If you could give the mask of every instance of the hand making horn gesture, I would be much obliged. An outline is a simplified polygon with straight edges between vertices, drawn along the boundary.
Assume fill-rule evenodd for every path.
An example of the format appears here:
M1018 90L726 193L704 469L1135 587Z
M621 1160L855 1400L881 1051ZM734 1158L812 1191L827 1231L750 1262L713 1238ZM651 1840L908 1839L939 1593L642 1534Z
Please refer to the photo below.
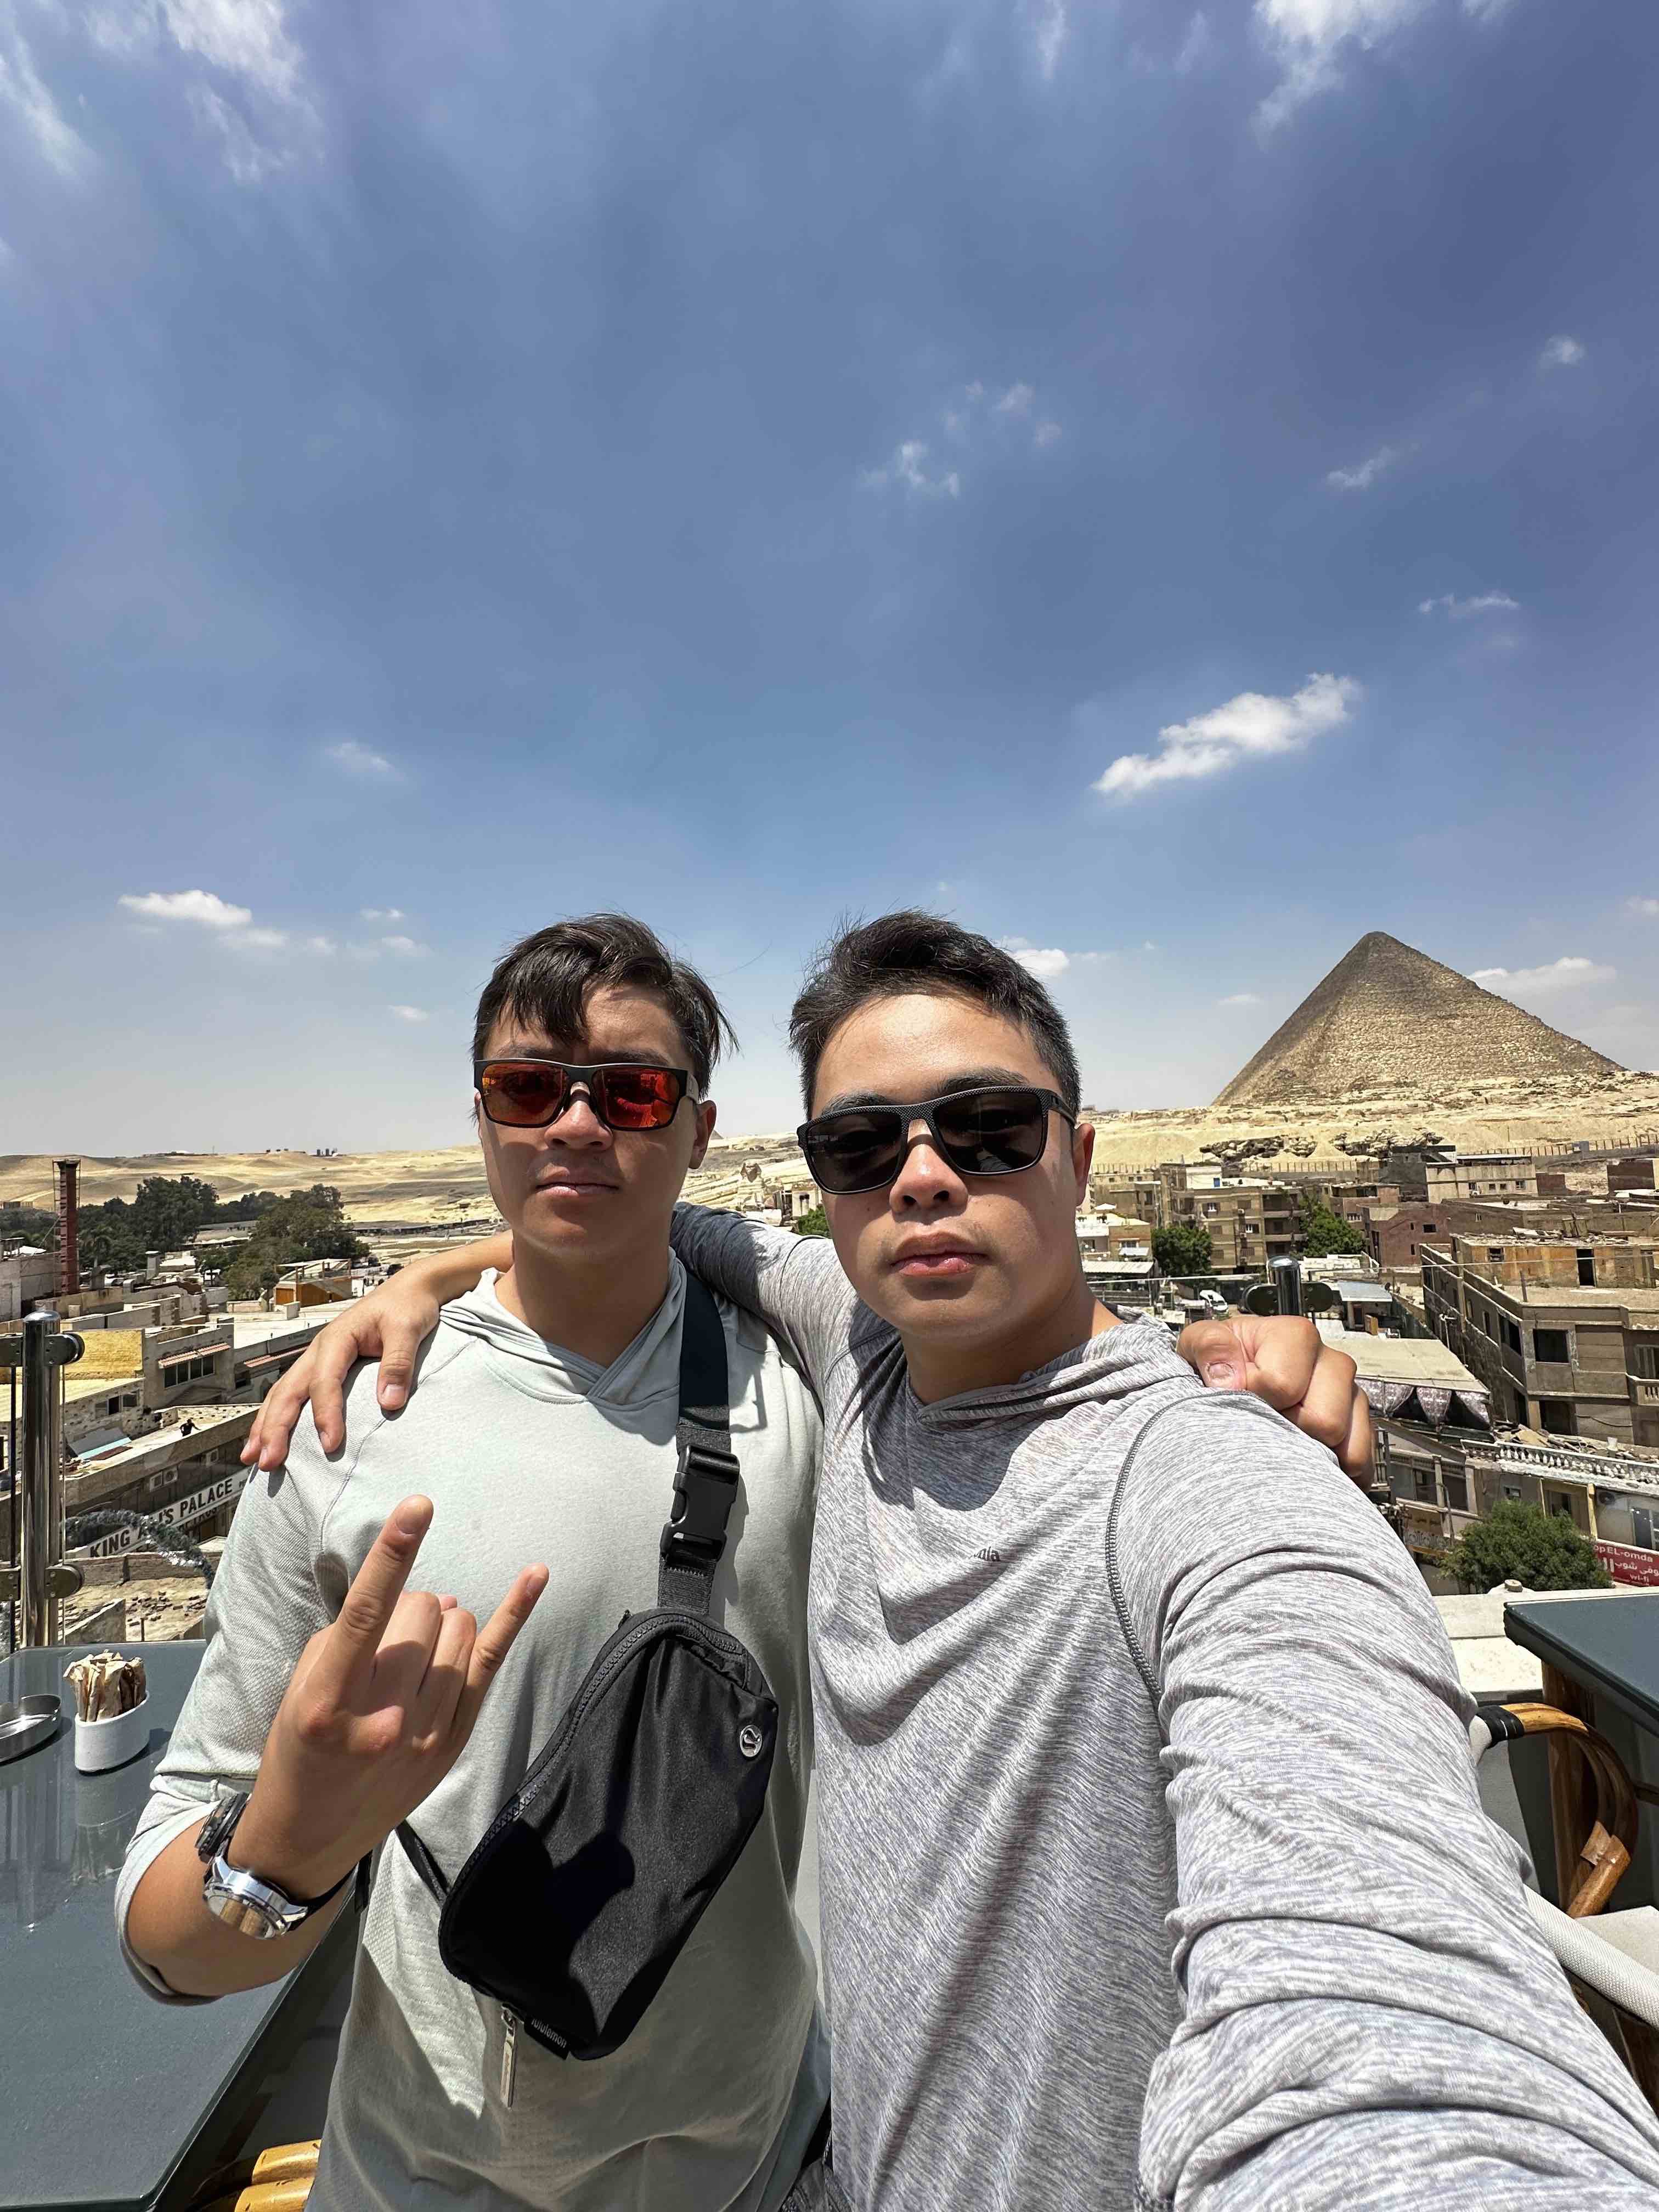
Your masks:
M232 1841L230 1858L299 1897L319 1896L386 1838L449 1771L468 1741L484 1696L545 1587L548 1570L540 1565L522 1569L484 1629L452 1600L404 1588L434 1513L430 1500L416 1495L392 1511L350 1586L337 1620L307 1643L273 1723L250 1802Z

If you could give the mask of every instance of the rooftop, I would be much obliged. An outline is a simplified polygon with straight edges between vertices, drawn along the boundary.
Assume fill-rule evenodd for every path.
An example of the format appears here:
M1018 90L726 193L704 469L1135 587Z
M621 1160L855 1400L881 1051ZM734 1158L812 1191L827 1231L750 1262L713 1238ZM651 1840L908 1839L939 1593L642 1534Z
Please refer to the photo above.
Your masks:
M1434 1338L1389 1337L1346 1329L1337 1322L1321 1317L1314 1323L1325 1344L1352 1358L1361 1378L1409 1383L1425 1383L1486 1395L1486 1385L1444 1345Z

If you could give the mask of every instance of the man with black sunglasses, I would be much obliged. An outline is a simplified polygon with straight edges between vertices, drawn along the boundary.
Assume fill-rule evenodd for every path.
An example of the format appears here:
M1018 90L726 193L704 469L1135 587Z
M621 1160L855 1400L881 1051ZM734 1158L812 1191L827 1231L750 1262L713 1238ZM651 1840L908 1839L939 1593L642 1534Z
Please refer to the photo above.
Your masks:
M1466 1731L1469 1710L1432 1605L1405 1550L1320 1449L1255 1398L1205 1394L1154 1324L1121 1325L1088 1294L1073 1233L1092 1147L1066 1027L1041 986L996 946L930 915L902 913L842 933L810 975L791 1018L809 1115L799 1133L824 1194L834 1248L682 1206L673 1239L684 1261L782 1334L818 1389L826 1424L810 1596L825 1966L833 2036L833 2155L805 2176L787 2212L1093 2212L1103 2205L1229 2212L1434 2204L1442 2212L1650 2204L1659 2184L1659 2124L1573 2000L1522 1901L1517 1853L1480 1812ZM406 1330L442 1273L380 1301ZM367 1315L337 1325L332 1358L374 1327Z

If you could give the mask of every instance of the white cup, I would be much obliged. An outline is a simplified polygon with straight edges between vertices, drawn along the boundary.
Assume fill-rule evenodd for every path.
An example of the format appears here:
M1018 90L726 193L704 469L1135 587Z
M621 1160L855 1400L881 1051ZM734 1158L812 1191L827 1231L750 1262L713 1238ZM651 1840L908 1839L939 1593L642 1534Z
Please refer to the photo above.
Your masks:
M76 1719L74 1761L78 1771L101 1772L125 1764L147 1747L149 1729L147 1697L129 1711L92 1722Z

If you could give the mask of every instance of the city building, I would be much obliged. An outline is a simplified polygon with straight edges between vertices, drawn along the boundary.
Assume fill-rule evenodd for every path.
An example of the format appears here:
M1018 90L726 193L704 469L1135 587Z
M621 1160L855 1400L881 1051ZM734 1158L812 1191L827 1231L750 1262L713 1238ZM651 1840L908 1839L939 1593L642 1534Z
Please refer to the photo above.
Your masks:
M1495 1197L1511 1198L1539 1195L1536 1162L1530 1152L1512 1152L1462 1154L1449 1147L1416 1146L1391 1151L1388 1162L1389 1181L1398 1187L1402 1201L1445 1202Z
M1579 1436L1659 1449L1659 1243L1645 1240L1547 1241L1535 1238L1453 1237L1422 1249L1425 1310L1429 1326L1488 1384L1498 1419L1554 1436Z
M1297 1255L1302 1248L1300 1200L1297 1191L1287 1183L1231 1175L1217 1164L1162 1163L1158 1170L1160 1226L1190 1221L1207 1231L1211 1239L1211 1272L1230 1273L1264 1270L1274 1259Z

